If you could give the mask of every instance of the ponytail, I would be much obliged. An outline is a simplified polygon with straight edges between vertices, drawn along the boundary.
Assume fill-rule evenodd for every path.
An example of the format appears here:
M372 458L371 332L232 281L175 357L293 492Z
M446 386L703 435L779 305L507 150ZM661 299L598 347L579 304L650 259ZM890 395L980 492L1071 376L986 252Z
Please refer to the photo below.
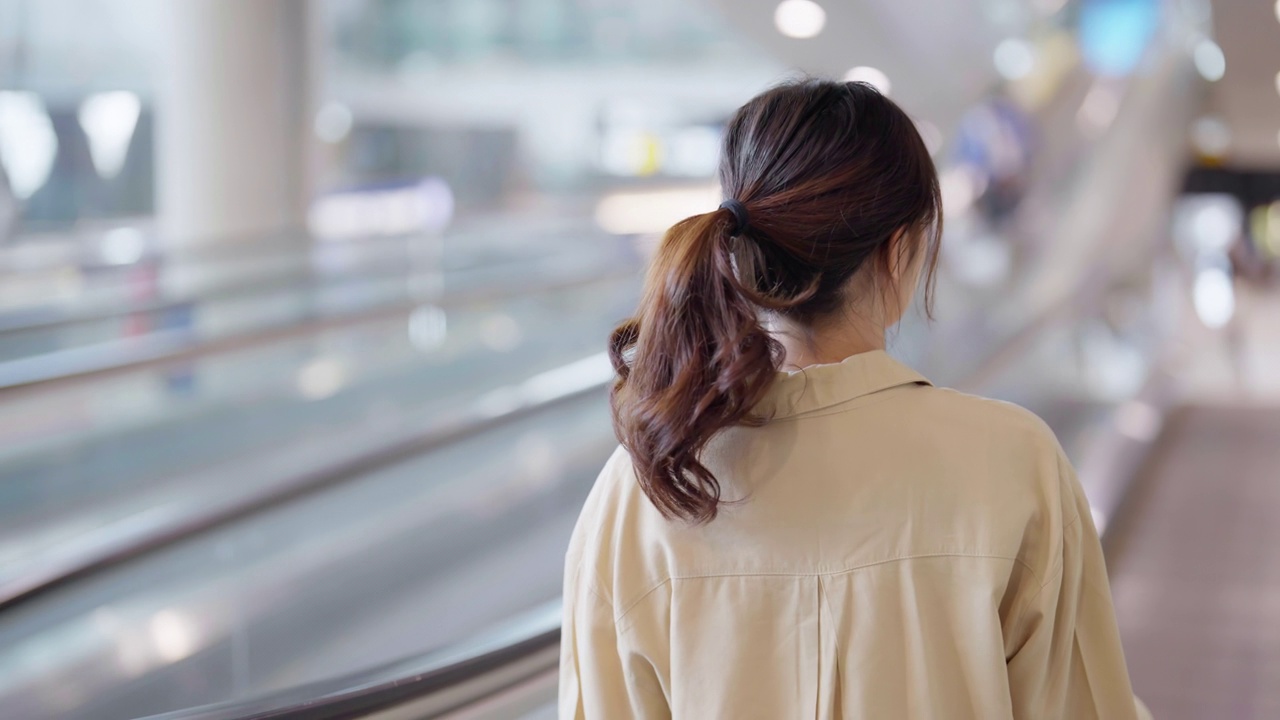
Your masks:
M758 421L750 413L764 395L779 367L783 349L763 328L758 317L760 299L737 279L730 247L736 222L730 209L690 217L671 228L664 236L652 265L637 315L617 328L610 339L610 357L619 377L611 394L615 432L631 456L641 488L664 516L703 523L715 518L720 500L720 484L699 458L710 438L727 427Z
M803 80L769 89L740 108L726 126L719 171L720 188L728 199L717 211L688 218L668 230L653 262L637 315L616 329L610 339L610 356L618 377L611 396L615 432L631 456L639 484L664 517L704 523L717 516L722 487L700 458L711 439L727 427L765 422L754 414L781 364L783 348L761 325L759 313L768 312L800 327L811 328L855 300L853 279L866 268L877 287L889 264L869 261L889 258L890 251L926 252L928 298L932 286L942 222L941 194L933 161L914 123L897 105L866 83ZM895 244L894 238L908 238L912 245Z

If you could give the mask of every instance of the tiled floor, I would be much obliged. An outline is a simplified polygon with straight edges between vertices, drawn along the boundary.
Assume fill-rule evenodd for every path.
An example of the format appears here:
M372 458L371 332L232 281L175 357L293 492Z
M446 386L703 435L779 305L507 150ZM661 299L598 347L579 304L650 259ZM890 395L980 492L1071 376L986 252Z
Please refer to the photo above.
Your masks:
M1116 527L1111 564L1113 592L1135 689L1160 720L1274 720L1280 717L1280 408L1203 407L1184 408L1175 414L1132 494L1128 523Z
M1178 374L1188 404L1173 413L1140 474L1107 541L1113 592L1135 691L1148 704L1158 720L1280 720L1280 391L1280 295L1272 293L1243 298L1243 313L1231 334L1192 329L1187 344L1190 351Z

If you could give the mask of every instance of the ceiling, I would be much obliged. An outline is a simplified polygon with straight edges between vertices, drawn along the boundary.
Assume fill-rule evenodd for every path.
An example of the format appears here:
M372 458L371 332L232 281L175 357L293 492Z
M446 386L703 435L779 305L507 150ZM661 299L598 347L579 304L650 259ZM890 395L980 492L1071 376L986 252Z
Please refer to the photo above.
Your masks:
M1048 14L1069 0L899 0L870 2L865 0L819 0L828 18L822 33L808 40L783 37L773 23L778 0L711 0L732 23L769 53L787 64L815 74L839 78L854 65L870 65L882 69L893 82L892 94L911 114L945 127L1000 81L991 61L993 50L1002 39L1026 35ZM1222 117L1231 131L1231 142L1227 162L1233 166L1280 169L1280 95L1276 75L1280 68L1280 25L1274 0L1211 0L1213 35L1224 51L1227 70L1223 79L1210 85L1205 96L1205 114ZM1200 16L1203 3L1187 2L1183 9Z
M813 74L841 78L852 66L867 65L883 70L892 82L892 96L911 114L946 128L978 99L988 94L1000 80L991 61L994 48L1004 39L1022 35L1056 3L1050 0L895 0L891 2L868 2L864 0L819 0L828 17L823 32L810 39L785 38L775 27L774 14L779 0L712 0L730 22L770 53L788 65Z

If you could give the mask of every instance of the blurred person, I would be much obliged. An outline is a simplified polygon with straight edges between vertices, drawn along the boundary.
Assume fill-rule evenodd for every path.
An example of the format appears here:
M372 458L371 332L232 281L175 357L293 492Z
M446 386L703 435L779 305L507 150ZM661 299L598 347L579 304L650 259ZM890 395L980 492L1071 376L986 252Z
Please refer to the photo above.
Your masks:
M1252 331L1249 318L1265 317L1276 276L1275 269L1259 246L1257 238L1250 232L1240 232L1235 234L1225 254L1225 263L1231 282L1231 295L1234 308L1222 331L1222 338L1230 365L1232 380L1238 392L1246 396L1252 384L1252 358L1258 354L1251 341Z
M906 113L867 84L807 80L771 89L743 106L729 123L719 173L726 202L714 212L688 218L667 231L654 259L638 314L615 330L609 347L618 376L611 399L620 446L595 484L575 530L566 561L559 712L561 720L812 718L1104 718L1111 720L1148 717L1131 692L1099 541L1085 496L1051 430L1021 407L938 388L885 353L885 330L898 322L924 275L928 308L942 224L938 182L929 154Z

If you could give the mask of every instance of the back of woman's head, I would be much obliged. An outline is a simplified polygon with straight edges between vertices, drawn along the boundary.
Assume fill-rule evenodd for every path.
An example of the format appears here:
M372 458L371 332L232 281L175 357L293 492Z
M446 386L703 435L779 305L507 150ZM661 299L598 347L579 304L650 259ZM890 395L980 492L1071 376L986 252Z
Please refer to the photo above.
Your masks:
M741 107L727 126L719 176L726 202L719 210L685 219L666 232L652 264L638 312L613 333L609 350L619 377L611 394L615 430L631 457L642 488L663 516L699 521L714 519L720 500L720 484L699 457L713 435L730 426L763 421L752 415L781 365L782 347L762 326L762 315L770 313L806 328L825 321L858 299L850 294L883 293L897 263L912 263L924 252L930 287L942 221L936 169L913 123L901 109L867 84L809 80L772 88Z

